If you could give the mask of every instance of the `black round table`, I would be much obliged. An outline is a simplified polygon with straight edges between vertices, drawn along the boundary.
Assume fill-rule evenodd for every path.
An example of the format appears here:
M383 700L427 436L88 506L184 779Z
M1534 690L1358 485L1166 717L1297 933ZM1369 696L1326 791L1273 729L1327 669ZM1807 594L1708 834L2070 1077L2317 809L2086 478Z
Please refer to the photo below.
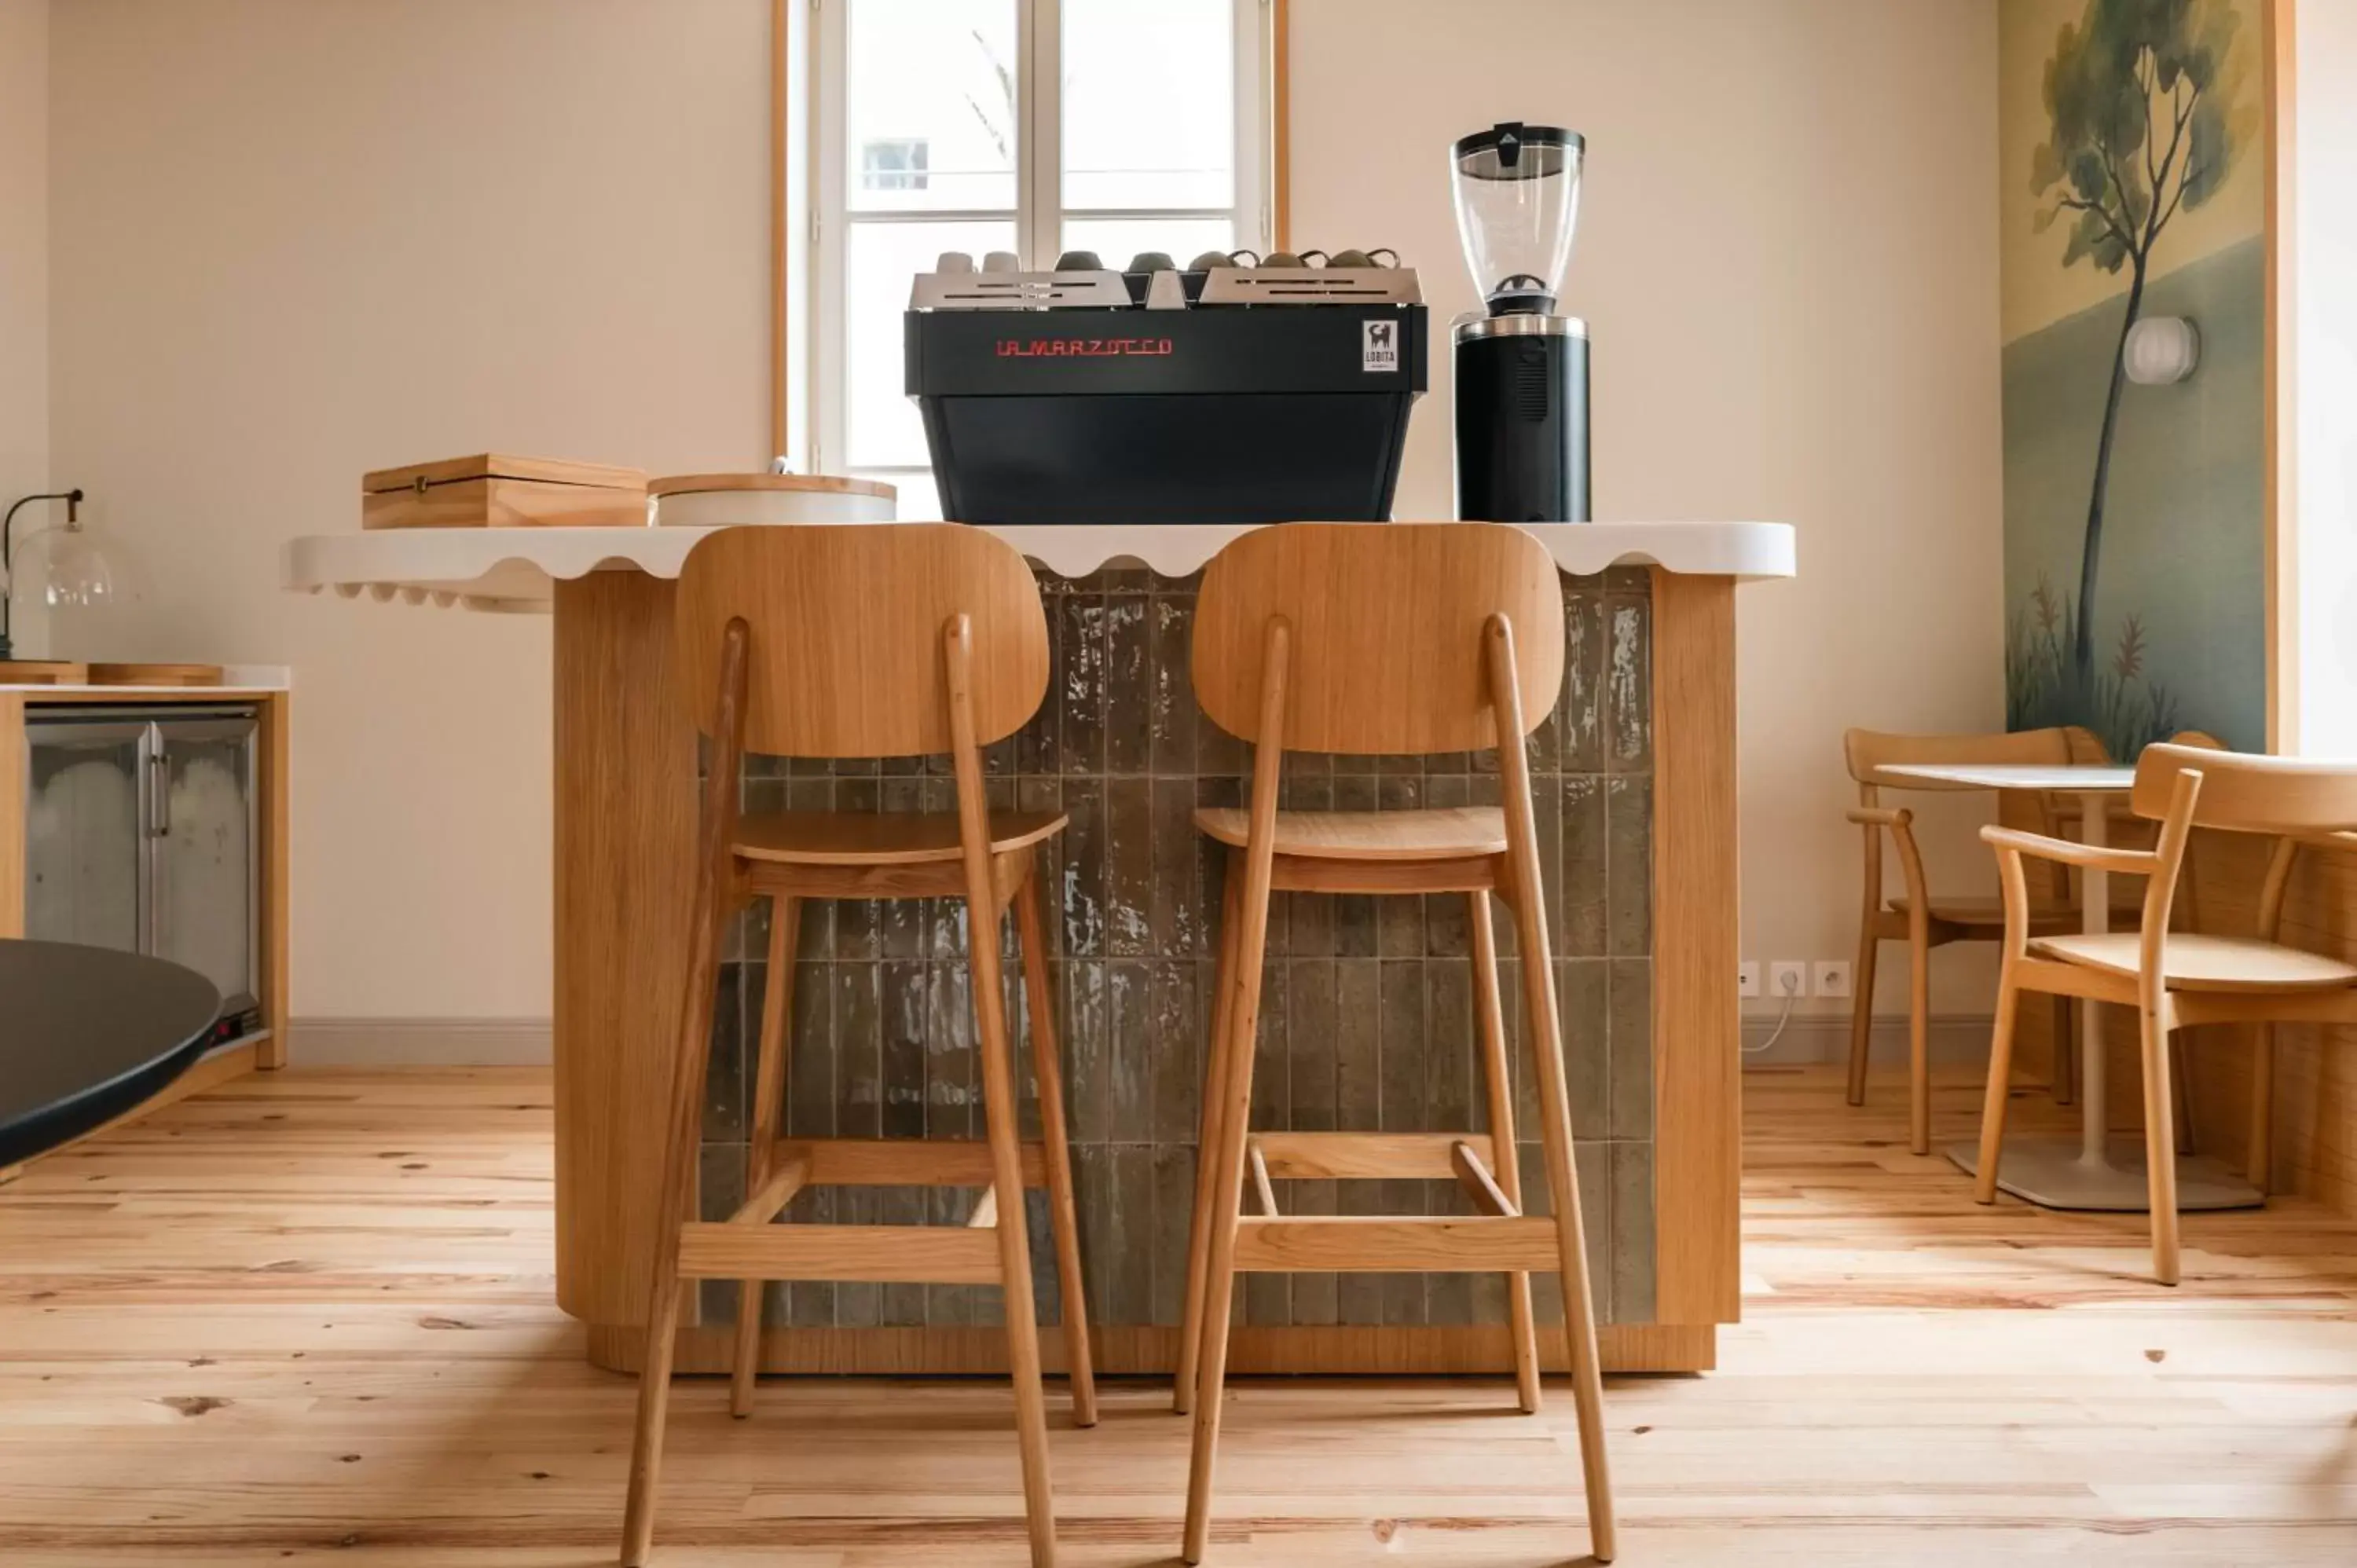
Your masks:
M204 1054L221 1001L214 984L191 970L164 960L98 947L0 939L0 1167L9 1166L70 1142L140 1105L180 1076Z

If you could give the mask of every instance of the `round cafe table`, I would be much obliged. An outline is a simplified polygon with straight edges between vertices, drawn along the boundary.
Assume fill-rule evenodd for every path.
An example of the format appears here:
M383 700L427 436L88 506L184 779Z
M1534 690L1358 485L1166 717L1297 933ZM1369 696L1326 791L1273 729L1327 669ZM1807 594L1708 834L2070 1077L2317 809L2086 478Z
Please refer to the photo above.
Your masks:
M0 940L0 1169L65 1144L135 1108L179 1077L204 1054L221 1002L214 984L194 972L164 960L103 948L32 940Z
M2105 1119L2108 1070L2101 1004L2090 1000L2081 1005L2082 1126L2077 1140L2009 1139L2002 1152L1997 1186L2009 1194L2050 1208L2134 1212L2149 1210L2149 1190L2142 1149L2111 1151ZM1886 766L1877 770L1895 778L1980 789L2077 794L2083 801L2083 842L2095 847L2105 844L2110 800L2133 788L2136 768L2112 764L1927 764ZM2178 1163L2178 1202L2182 1211L2259 1207L2265 1196L2215 1161L2183 1156ZM2083 930L2093 934L2108 929L2109 874L2098 867L2082 868ZM1952 1144L1947 1156L1968 1174L1976 1174L1980 1155L1976 1141Z

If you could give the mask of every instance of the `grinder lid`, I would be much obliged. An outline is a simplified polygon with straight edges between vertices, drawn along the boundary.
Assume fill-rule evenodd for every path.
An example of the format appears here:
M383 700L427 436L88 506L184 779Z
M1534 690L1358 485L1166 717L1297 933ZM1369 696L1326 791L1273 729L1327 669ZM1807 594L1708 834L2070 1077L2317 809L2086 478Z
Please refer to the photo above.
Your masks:
M1576 163L1585 145L1581 134L1560 127L1506 122L1456 140L1451 149L1461 177L1490 180L1534 179L1560 173L1567 160Z

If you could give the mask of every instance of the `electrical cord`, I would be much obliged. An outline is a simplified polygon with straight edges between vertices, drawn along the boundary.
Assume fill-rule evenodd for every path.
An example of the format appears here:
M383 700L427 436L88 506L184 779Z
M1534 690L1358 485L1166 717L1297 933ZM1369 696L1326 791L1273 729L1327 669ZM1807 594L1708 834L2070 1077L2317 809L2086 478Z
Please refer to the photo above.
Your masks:
M1741 1054L1760 1054L1772 1048L1785 1031L1792 1015L1795 1002L1800 994L1801 986L1795 985L1784 991L1784 1005L1774 1030L1766 1040L1756 1046L1739 1047Z

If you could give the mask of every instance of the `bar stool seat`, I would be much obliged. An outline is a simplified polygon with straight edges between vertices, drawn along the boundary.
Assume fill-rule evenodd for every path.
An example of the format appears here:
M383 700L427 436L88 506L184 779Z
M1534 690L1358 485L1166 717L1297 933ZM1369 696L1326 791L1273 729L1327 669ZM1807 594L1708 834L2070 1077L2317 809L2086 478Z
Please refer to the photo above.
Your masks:
M734 853L749 860L813 865L874 866L957 862L962 854L959 817L954 812L856 814L818 811L792 811L744 817L731 842ZM996 855L1028 848L1049 839L1069 824L1068 814L1052 811L990 812L987 826L990 852Z
M1276 812L1274 854L1305 859L1386 861L1437 860L1504 854L1509 847L1505 818L1501 807L1478 807L1379 811ZM1193 813L1197 830L1230 847L1243 848L1249 842L1250 812L1242 808L1202 808Z

